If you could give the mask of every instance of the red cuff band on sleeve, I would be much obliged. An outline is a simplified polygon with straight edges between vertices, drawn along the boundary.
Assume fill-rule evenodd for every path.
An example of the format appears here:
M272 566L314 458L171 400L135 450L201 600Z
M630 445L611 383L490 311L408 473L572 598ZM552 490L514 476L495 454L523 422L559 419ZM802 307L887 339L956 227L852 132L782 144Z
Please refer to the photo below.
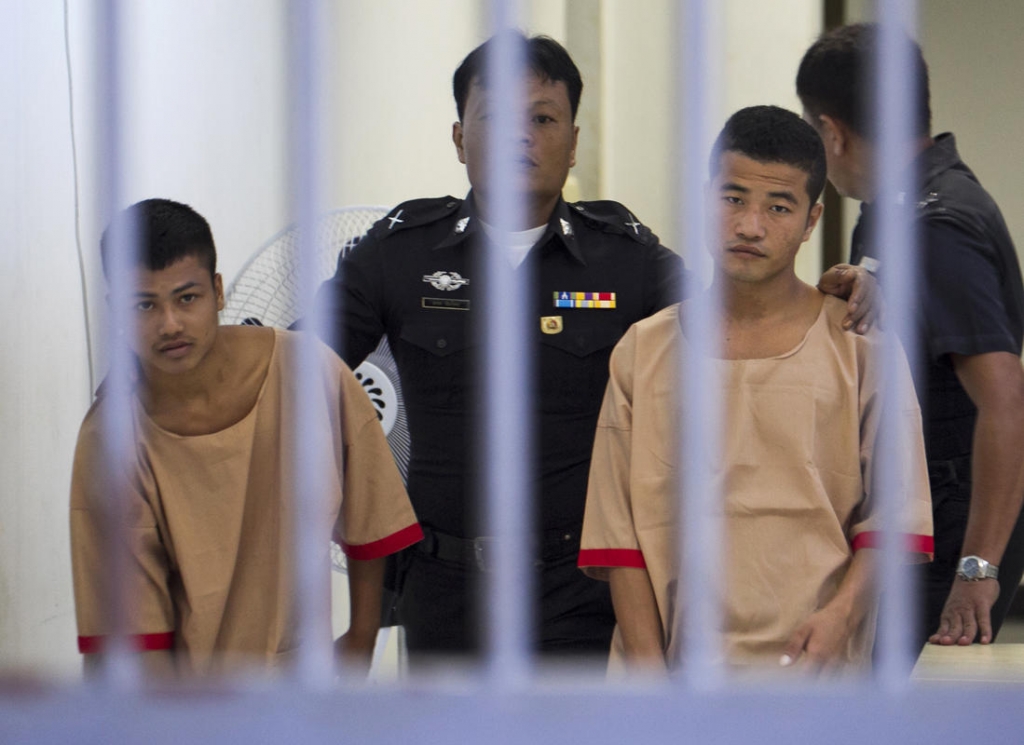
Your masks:
M913 534L904 534L905 547L908 552L926 554L931 557L934 553L934 540L933 536ZM882 533L877 531L867 531L854 536L851 546L854 552L864 548L881 548L882 542Z
M347 557L357 560L370 560L383 557L397 552L423 539L423 531L417 522L407 527L381 539L366 544L352 545L342 541L340 545Z
M140 652L170 650L174 648L174 631L148 634L137 634L130 637L131 645L134 651ZM78 636L78 649L81 654L92 654L102 652L106 644L108 637L103 635Z
M642 551L636 549L582 549L579 554L578 563L579 567L616 567L646 569L647 567Z

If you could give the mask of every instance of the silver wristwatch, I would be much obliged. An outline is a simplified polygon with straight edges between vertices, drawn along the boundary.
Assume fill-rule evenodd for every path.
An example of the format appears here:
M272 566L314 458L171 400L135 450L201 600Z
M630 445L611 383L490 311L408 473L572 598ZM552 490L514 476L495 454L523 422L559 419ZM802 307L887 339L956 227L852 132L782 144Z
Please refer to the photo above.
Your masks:
M957 568L956 575L959 579L967 581L978 581L986 579L997 579L998 575L998 566L992 564L984 559L977 556L965 556L959 560Z

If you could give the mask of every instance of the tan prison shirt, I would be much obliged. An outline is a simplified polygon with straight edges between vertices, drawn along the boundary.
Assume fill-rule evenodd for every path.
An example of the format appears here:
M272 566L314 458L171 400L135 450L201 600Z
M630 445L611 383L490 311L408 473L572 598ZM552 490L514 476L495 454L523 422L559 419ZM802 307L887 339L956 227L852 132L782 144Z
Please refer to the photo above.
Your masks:
M297 645L292 551L296 469L293 453L296 429L298 334L275 330L274 348L266 377L254 408L238 423L210 435L182 436L163 430L148 417L137 398L132 398L134 457L117 479L107 478L101 429L108 398L100 395L82 423L75 456L71 494L71 532L74 585L80 650L97 652L113 627L106 586L112 575L103 558L106 483L125 500L128 565L122 567L128 603L128 629L139 649L172 649L196 671L203 672L239 662L272 666L285 661ZM329 348L318 343L320 367L314 394L318 400L306 447L315 447L313 462L323 465L322 592L330 594L329 538L331 530L350 558L379 558L416 542L422 535L371 402L349 369Z
M817 319L797 347L775 358L711 361L724 398L721 460L714 477L723 499L724 560L721 578L725 653L731 664L769 663L777 666L786 640L800 624L834 597L857 548L877 545L879 525L873 486L876 439L880 415L879 333L858 336L841 330L846 303L827 296ZM676 492L682 474L677 455L677 364L680 344L685 345L676 304L633 326L612 353L610 379L600 415L592 461L579 564L591 576L607 579L607 567L646 567L652 581L666 638L668 659L673 661L679 642L676 600L678 590ZM930 505L919 410L905 359L899 381L903 394L906 439L901 448L901 498L906 506L904 527L918 560L925 560L932 550ZM874 628L872 612L847 649L848 662L869 661Z

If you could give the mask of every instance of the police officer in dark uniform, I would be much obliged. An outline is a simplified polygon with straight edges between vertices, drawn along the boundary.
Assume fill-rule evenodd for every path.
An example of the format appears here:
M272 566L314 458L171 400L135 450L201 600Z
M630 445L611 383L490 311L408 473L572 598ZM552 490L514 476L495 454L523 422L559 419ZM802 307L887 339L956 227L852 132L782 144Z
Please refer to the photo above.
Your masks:
M914 317L920 357L914 377L921 405L934 517L934 562L923 567L920 643L965 644L994 641L1024 572L1024 519L1021 515L1024 462L1019 449L1024 438L1024 372L1020 360L1024 330L1024 290L1017 254L998 206L959 157L954 137L948 133L931 138L928 72L919 47L913 44L917 130L905 158L920 186L915 206L920 246L919 298ZM862 200L862 214L853 235L851 261L884 269L884 253L873 238L873 143L868 133L867 87L877 43L877 27L861 23L827 32L805 53L796 82L806 115L824 137L830 179L841 194Z
M485 70L486 43L470 53L454 75L454 90L459 118L452 136L473 188L465 200L447 197L409 201L394 207L342 261L320 295L342 332L335 348L352 367L360 363L385 334L396 361L405 402L411 442L407 487L426 537L402 558L398 612L413 663L432 653L456 654L477 652L481 640L475 596L487 571L488 539L480 536L475 451L479 423L475 409L478 350L474 324L480 299L486 295L481 258L487 224L486 133L490 112ZM607 585L585 577L576 566L590 457L612 349L630 325L677 300L683 262L628 210L614 201L565 203L560 194L574 160L578 129L574 123L582 86L579 72L564 48L550 38L517 36L526 62L526 120L521 126L520 186L527 219L511 242L521 244L516 271L528 273L536 322L534 329L536 400L523 410L535 423L537 612L536 649L550 655L606 655L615 621ZM834 274L848 293L856 273Z

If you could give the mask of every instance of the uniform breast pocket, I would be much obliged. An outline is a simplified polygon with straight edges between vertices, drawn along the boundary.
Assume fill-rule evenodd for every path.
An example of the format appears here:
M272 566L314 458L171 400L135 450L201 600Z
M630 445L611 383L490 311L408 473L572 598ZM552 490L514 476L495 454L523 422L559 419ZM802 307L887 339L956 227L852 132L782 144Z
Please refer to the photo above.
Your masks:
M428 405L449 406L461 402L471 382L472 367L466 353L474 346L466 314L450 312L448 316L431 318L418 317L405 322L399 336L399 344L392 345L397 360L406 400Z
M555 409L594 410L600 405L608 378L608 363L611 352L625 330L621 319L614 317L584 321L567 317L559 334L540 334L540 385L544 395L545 405Z
M463 318L455 319L418 319L404 323L400 336L403 341L412 345L421 351L434 357L444 358L465 350L469 345L467 322Z

